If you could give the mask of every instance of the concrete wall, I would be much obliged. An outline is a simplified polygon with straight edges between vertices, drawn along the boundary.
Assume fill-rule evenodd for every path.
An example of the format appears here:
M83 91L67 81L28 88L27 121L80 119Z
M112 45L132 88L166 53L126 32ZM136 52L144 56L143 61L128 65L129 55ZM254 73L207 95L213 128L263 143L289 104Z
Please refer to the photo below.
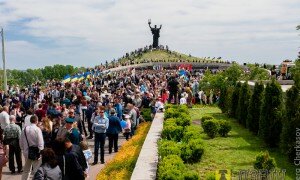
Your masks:
M156 113L156 114L153 121L149 131L145 140L139 156L134 170L131 177L131 180L155 180L156 178L157 167L158 161L158 150L157 141L160 139L163 126L164 113Z

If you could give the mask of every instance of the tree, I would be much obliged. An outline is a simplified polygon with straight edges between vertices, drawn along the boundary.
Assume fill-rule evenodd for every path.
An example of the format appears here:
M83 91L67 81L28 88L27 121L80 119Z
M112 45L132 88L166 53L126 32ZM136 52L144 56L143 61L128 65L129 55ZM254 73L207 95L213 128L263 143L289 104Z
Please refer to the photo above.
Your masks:
M234 117L237 118L237 107L239 100L239 94L241 86L241 84L239 81L236 85L232 94L231 101L231 107L230 105L229 113L230 117Z
M268 146L271 147L277 147L279 143L280 139L280 135L282 127L283 107L282 91L280 85L273 79L271 83L268 83L265 89L263 102L260 114L261 114L259 124L259 134L263 139Z
M227 68L224 73L224 75L227 79L227 84L230 85L235 85L237 81L241 79L244 75L242 67L235 63L234 62L231 67Z
M246 121L248 113L248 107L251 95L250 89L247 80L241 87L239 94L239 99L237 109L237 116L239 123L246 127Z
M296 66L293 68L291 72L292 72L292 76L294 81L295 87L296 85L299 89L300 87L300 58L296 60L295 63Z
M287 154L290 160L293 161L296 153L295 146L296 148L296 141L295 143L296 135L296 130L297 126L299 129L300 119L300 94L299 96L300 91L299 87L295 86L292 86L286 93L286 114L284 119L283 120L283 127L281 135L281 142L280 146L284 153Z
M254 65L248 65L249 67L250 73L248 75L247 79L250 80L268 80L270 76L268 71L266 69L258 67Z
M247 123L246 123L249 130L253 132L257 135L259 130L260 108L261 110L263 96L264 86L262 83L258 83L256 82L254 87L253 94L252 94L248 108Z

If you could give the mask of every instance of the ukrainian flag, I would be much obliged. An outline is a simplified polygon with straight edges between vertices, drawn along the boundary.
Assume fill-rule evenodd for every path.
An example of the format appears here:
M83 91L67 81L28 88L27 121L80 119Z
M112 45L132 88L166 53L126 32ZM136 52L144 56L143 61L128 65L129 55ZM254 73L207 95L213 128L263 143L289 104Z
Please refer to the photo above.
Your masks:
M70 81L71 79L70 75L69 74L67 75L63 78L63 83L66 83Z
M71 80L71 82L76 82L78 80L78 76L76 74Z
M88 71L87 73L86 71L84 75L86 79L89 79L91 76L91 72Z
M80 81L84 79L84 74L82 74L78 76L78 81Z

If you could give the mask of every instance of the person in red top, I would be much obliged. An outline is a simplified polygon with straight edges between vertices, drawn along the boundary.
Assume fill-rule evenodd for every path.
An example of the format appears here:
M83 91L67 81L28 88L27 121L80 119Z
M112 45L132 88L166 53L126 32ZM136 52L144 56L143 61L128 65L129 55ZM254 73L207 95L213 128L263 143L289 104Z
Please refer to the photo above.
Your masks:
M35 112L35 113L38 117L39 123L42 119L42 118L46 117L46 112L43 108L43 104L39 104L38 107L38 108Z
M166 90L164 89L162 89L161 98L161 100L164 104L168 99L168 94Z

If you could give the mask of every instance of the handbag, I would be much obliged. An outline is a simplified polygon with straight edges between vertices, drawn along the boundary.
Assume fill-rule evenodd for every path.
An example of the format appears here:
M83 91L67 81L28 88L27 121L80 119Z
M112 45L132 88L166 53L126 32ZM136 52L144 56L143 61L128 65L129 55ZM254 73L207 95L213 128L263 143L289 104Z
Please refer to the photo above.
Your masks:
M33 146L29 146L29 144L26 133L26 128L24 129L25 135L25 137L29 148L28 149L28 159L33 160L38 160L40 157L40 151L38 147Z

